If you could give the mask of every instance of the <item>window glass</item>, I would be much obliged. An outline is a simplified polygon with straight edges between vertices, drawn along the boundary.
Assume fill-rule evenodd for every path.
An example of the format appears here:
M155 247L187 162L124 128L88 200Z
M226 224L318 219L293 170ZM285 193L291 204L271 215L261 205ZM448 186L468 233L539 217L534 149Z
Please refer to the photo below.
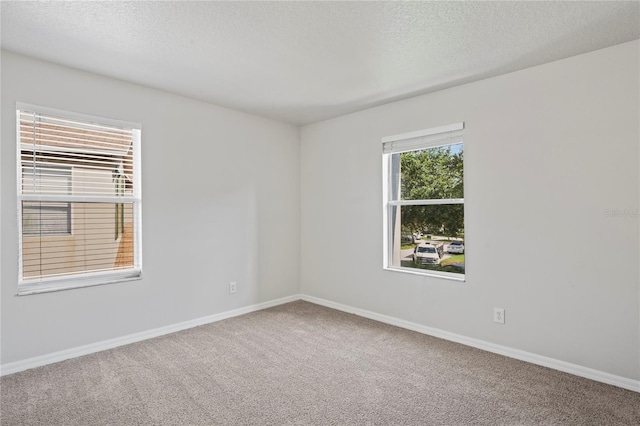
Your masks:
M393 141L383 146L386 175L386 201L385 223L387 240L385 267L448 277L465 277L465 256L464 239L465 233L464 210L464 146L460 133L441 135L430 135L425 139L413 138L408 141Z

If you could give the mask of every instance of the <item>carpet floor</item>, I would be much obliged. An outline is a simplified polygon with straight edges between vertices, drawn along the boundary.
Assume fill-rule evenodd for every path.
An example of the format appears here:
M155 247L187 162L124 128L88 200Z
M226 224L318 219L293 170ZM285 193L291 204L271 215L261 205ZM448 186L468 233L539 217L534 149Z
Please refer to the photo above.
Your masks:
M305 302L299 301L157 338L6 376L0 379L0 423L4 425L383 425L640 425L640 393L626 390L359 317Z

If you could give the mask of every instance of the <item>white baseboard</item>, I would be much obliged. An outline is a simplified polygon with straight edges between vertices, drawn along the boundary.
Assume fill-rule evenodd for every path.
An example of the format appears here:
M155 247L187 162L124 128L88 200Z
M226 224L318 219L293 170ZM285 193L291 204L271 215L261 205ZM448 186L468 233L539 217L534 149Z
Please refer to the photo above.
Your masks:
M385 323L469 346L553 369L634 391L640 392L640 381L627 378L578 365L528 352L476 339L430 327L388 316L303 294L300 299L309 302Z
M86 345L27 359L0 365L0 376L6 375L117 347L203 325L261 310L298 300L302 300L421 333L451 341L557 370L634 391L640 392L640 381L619 376L559 360L461 335L361 309L307 295L294 295L240 308L167 326Z
M295 301L301 299L299 294L278 299L207 316L162 327L90 344L31 358L0 365L0 376L7 375L34 368L97 352L180 331L198 326L215 322Z

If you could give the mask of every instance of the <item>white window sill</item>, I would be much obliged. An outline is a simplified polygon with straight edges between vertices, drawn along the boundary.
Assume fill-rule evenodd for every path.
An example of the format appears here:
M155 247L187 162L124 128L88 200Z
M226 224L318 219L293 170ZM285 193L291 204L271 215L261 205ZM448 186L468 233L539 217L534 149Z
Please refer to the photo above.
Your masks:
M438 278L455 281L461 282L465 282L465 274L457 274L445 272L439 272L435 271L423 270L413 268L395 267L383 267L384 270L409 274L416 275Z
M129 281L133 281L142 279L142 274L140 270L135 271L129 271L125 273L121 272L116 274L101 274L94 276L87 276L81 277L48 279L36 282L31 282L27 281L21 282L18 286L17 296L22 296L75 289L95 286L111 284Z

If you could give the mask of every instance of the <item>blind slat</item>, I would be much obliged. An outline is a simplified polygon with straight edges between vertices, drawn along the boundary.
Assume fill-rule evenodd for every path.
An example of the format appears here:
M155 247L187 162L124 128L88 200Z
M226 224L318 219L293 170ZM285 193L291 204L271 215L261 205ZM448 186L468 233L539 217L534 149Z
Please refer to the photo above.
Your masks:
M420 149L429 148L459 143L463 142L462 136L464 127L464 123L458 123L437 128L414 132L393 136L383 138L383 153L385 154L406 152Z

